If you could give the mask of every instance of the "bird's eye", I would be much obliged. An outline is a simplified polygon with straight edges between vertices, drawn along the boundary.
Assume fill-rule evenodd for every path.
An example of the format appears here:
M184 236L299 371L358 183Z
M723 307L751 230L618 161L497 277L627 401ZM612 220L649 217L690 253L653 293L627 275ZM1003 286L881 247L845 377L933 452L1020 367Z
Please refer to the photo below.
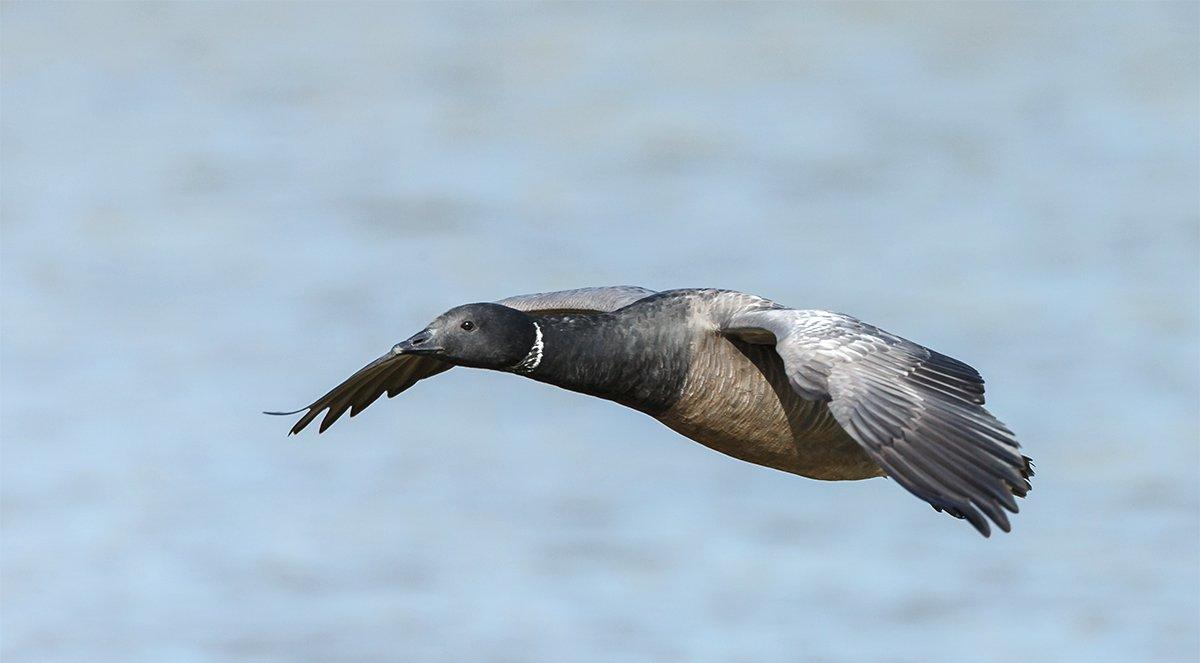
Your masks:
M467 320L462 322L460 326L463 330L467 331L471 331L475 329L475 325L471 320Z

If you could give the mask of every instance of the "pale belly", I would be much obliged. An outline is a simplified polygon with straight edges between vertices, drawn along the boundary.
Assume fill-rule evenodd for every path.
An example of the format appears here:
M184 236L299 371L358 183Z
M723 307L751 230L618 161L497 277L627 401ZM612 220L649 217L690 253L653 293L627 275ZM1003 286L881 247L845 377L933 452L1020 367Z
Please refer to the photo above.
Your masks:
M656 418L671 429L710 448L738 459L815 479L830 480L852 480L883 476L883 471L835 421L824 402L803 400L791 388L784 374L782 362L772 348L732 341L713 333L700 342L680 400L670 409Z

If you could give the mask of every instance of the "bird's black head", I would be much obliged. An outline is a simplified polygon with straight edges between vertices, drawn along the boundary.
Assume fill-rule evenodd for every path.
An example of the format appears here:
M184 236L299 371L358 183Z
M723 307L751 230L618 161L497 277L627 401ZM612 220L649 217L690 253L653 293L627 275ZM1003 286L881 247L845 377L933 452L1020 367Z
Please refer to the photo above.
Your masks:
M433 355L457 365L480 368L507 369L519 363L529 354L535 343L537 334L533 319L521 311L494 303L475 303L456 307L439 316L422 331L393 347L395 354Z

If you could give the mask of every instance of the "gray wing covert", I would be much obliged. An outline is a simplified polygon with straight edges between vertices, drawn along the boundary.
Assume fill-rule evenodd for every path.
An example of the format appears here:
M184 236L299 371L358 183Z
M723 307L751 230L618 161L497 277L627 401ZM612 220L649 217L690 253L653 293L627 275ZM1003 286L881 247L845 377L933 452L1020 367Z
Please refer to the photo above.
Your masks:
M608 287L596 287L514 296L499 300L497 303L526 312L537 313L595 312L612 312L656 293L650 289L634 286L612 286Z
M431 377L450 369L453 365L433 357L408 355L396 355L389 352L364 367L308 406L292 412L271 412L267 414L284 415L305 413L292 428L289 434L298 434L323 412L327 411L317 431L322 433L347 411L353 417L380 398L385 393L391 398L406 390L420 380ZM528 313L569 312L610 312L655 293L647 289L631 286L588 288L510 297L496 302Z
M937 509L967 520L986 537L991 529L981 512L1007 532L1011 527L1005 511L1018 512L1014 497L1024 497L1030 489L1031 466L1009 429L984 408L983 378L968 365L847 316L826 312L785 309L746 311L729 316L721 330L754 342L773 343L785 366L791 386L806 399L826 400L835 419L895 481Z

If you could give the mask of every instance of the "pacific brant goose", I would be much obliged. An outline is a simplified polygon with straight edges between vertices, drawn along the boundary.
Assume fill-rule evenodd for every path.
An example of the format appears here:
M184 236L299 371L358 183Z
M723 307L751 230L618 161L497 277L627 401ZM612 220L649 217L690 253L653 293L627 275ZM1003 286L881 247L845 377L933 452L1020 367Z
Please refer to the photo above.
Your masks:
M392 398L420 380L459 366L507 371L570 390L607 399L649 414L680 434L731 457L815 479L849 481L887 475L935 509L969 521L984 536L991 534L988 518L1006 532L1011 528L1005 509L1017 513L1015 498L1027 495L1033 471L1010 430L984 408L984 379L968 365L846 315L817 310L796 310L754 295L719 289L679 289L656 293L636 286L581 289L511 297L495 303L472 303L452 308L305 408L284 415L306 412L290 430L295 435L327 409L319 428L321 433L348 410L352 418L385 393Z

